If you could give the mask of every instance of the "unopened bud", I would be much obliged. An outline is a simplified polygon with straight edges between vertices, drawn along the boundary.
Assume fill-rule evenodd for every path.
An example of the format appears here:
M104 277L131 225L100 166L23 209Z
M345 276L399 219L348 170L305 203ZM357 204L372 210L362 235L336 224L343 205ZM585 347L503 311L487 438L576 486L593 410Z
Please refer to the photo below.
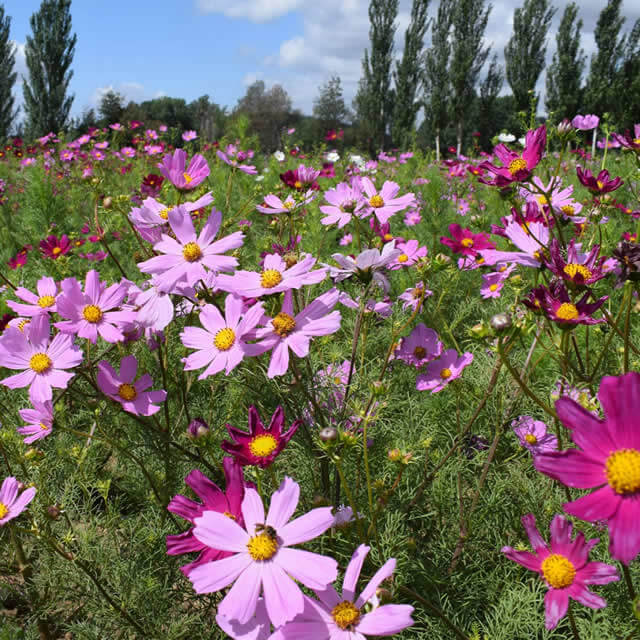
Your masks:
M435 257L435 261L440 264L450 264L451 262L451 258L445 254L442 253L438 253Z
M573 124L567 119L563 119L557 126L557 130L558 134L562 136L570 133L573 129Z
M393 462L398 462L402 459L402 454L399 449L395 448L388 452L388 459Z
M502 312L495 315L491 318L490 323L491 327L497 332L502 332L507 330L511 328L513 323L511 314L506 312Z
M187 430L187 437L194 439L198 439L204 437L209 434L210 429L209 426L204 419L200 418L194 418L189 424Z
M47 507L47 514L50 519L54 520L58 520L62 511L62 509L57 505L52 505Z
M339 434L337 429L333 427L325 427L320 431L319 436L321 441L325 443L330 443L335 442L338 438Z
M103 209L111 209L112 205L113 205L113 201L112 197L108 196L103 199L102 205L103 204Z

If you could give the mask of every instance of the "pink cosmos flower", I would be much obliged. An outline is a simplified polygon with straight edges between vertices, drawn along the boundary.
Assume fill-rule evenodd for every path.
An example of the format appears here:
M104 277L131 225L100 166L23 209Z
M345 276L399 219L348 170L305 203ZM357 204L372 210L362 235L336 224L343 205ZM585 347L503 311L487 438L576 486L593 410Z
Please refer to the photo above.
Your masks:
M379 301L373 298L369 298L364 305L364 313L376 313L383 317L389 317L392 313L393 302L387 295L383 300ZM343 291L339 295L339 303L349 308L358 310L360 307L361 296L357 296L355 300L347 293Z
M395 351L395 357L418 368L437 358L442 354L443 346L436 331L427 327L423 322L416 326L408 337L402 339L400 346Z
M634 131L633 135L627 130L624 135L613 133L613 140L618 146L623 146L637 152L640 150L640 124L634 124ZM604 147L604 142L602 145L598 145L600 149Z
M592 130L598 127L600 119L597 115L590 114L588 115L576 115L571 122L574 128L579 130L586 131Z
M334 519L330 507L317 508L288 523L298 504L300 488L291 478L286 477L273 495L266 519L262 500L254 488L246 488L241 508L245 523L244 528L232 519L214 511L207 511L195 519L194 537L210 548L233 552L232 556L196 567L189 572L189 577L197 593L209 593L218 591L234 583L224 598L218 605L218 613L227 619L244 625L255 615L259 595L262 591L269 619L277 627L289 621L304 610L304 596L292 577L311 589L324 590L337 576L337 564L334 559L290 547L318 537L331 526Z
M494 249L484 249L479 252L486 265L492 265L509 262L523 265L528 267L539 268L544 262L544 254L549 242L549 229L543 222L526 222L526 227L512 220L505 226L504 235L521 251L502 251Z
M372 280L387 293L390 287L389 281L383 271L391 263L402 253L400 249L395 249L395 239L383 245L382 252L375 248L363 251L355 258L336 253L331 256L340 267L335 267L328 265L331 278L336 282L340 282L354 275L364 282L368 282Z
M184 132L183 132L181 138L182 136L183 141L188 142L197 139L197 132L193 130L188 130Z
M186 326L180 335L182 343L189 348L196 349L196 352L183 359L186 371L207 367L199 376L201 380L225 369L227 375L247 356L255 356L264 352L267 348L246 342L255 337L253 331L262 318L264 311L260 302L252 306L243 315L242 311L244 306L242 299L230 294L225 298L225 316L213 305L205 305L199 314L200 321L204 328Z
M545 627L550 630L555 628L560 620L566 615L570 598L593 609L599 609L606 606L606 600L587 589L589 584L605 584L619 580L616 568L604 563L588 561L588 553L599 542L598 538L585 541L584 533L580 532L571 540L572 525L563 515L556 515L550 525L551 537L550 546L543 540L537 528L534 514L529 514L522 517L522 522L535 552L518 551L508 546L502 547L502 552L510 559L530 570L539 573L548 588L545 598Z
M464 368L473 362L473 353L467 352L459 356L455 349L450 349L445 351L440 358L429 363L426 368L424 373L418 376L416 383L416 389L420 391L429 390L433 393L441 391L452 381L460 377Z
M264 469L270 466L285 447L302 424L302 420L295 420L287 430L283 429L285 425L284 410L279 405L272 416L268 427L265 427L261 420L256 406L249 406L248 419L249 432L238 429L229 424L225 425L233 442L225 440L221 443L221 448L227 453L233 456L236 461L242 466L253 465Z
M481 296L483 299L494 298L499 298L501 295L501 291L508 276L507 272L494 272L482 275L482 285L480 291Z
M22 513L35 496L36 490L34 487L26 489L18 496L20 484L14 476L5 478L0 489L0 526L4 526L8 522Z
M352 234L346 234L340 239L339 244L341 246L347 246L351 244L353 240L353 238Z
M156 274L156 282L161 290L171 293L181 279L189 286L194 286L198 281L206 279L208 268L214 272L233 270L238 264L236 258L219 254L242 246L244 236L243 232L235 232L219 240L214 241L222 220L222 213L214 209L199 234L197 236L190 214L180 205L168 214L170 226L175 235L175 239L167 234L162 234L162 240L154 245L154 250L162 254L138 264L139 269L144 273Z
M370 548L363 544L356 549L346 570L341 597L331 585L322 591L314 590L319 600L304 596L304 611L292 621L285 624L272 635L270 640L301 640L305 638L316 640L364 640L368 636L393 636L415 623L411 616L414 609L413 606L388 604L377 606L367 612L364 606L376 599L376 591L382 582L391 576L395 568L396 562L393 558L387 561L374 575L359 596L356 596L357 581Z
M320 211L326 216L320 220L322 225L331 225L337 223L338 228L343 228L351 219L353 215L357 215L366 203L358 183L355 179L351 185L344 183L338 184L335 188L327 190L324 194L325 199L330 205L324 205L319 207Z
M264 257L263 268L261 272L238 270L231 276L222 275L217 278L217 287L222 290L231 292L246 298L258 298L264 295L276 294L293 289L299 289L303 286L319 283L326 278L326 268L311 270L317 259L308 254L299 261L291 265L278 254L268 254Z
M388 268L391 270L395 270L415 264L421 258L427 257L427 248L424 246L420 247L418 241L414 239L411 239L407 241L400 241L396 244L396 248L402 252L396 257L394 261L389 264Z
M243 172L249 175L254 175L258 173L254 165L241 164L235 159L230 158L227 154L219 150L215 152L219 159L220 159L228 165L238 169Z
M422 298L423 301L434 293L432 291L425 289L423 282L418 282L415 286L407 289L399 296L399 300L403 300L403 310L411 309L414 312Z
M132 208L128 216L131 221L136 225L139 230L148 228L163 227L168 224L168 215L175 207L163 204L152 197L148 197L143 202L143 206L139 208L136 207ZM183 209L190 213L207 206L213 202L213 196L208 192L193 202L185 202L181 205ZM154 243L160 240L159 234ZM144 240L148 238L143 235Z
M185 482L203 502L196 502L182 495L177 495L172 498L167 507L169 511L185 519L193 525L195 520L207 511L215 511L236 521L240 526L244 525L241 506L245 491L245 485L242 467L230 457L226 457L222 459L227 490L223 491L200 471L194 468L185 478ZM231 556L232 552L210 548L195 537L193 526L182 534L166 536L167 555L180 555L186 553L199 552L198 559L179 568L187 577L192 569L210 562Z
M297 202L292 195L288 195L284 201L272 194L269 194L264 197L264 205L256 205L256 210L264 214L275 214L284 213L288 214L290 213L304 204L303 202Z
M51 434L53 422L53 403L49 400L44 402L34 401L32 409L23 409L19 410L19 414L23 421L27 423L27 426L18 428L17 432L26 437L22 440L26 444L30 444Z
M54 325L64 333L76 335L81 338L85 338L96 344L98 334L106 341L112 343L122 341L124 337L120 330L116 327L116 323L130 321L135 315L130 311L110 311L121 305L127 294L128 284L124 282L105 288L105 283L101 283L99 273L91 269L86 276L84 293L80 287L80 283L74 278L67 278L61 283L62 291L57 301L57 309L60 316L66 319Z
M550 284L548 288L543 286L535 288L522 303L535 311L543 311L548 318L556 323L561 327L569 329L579 324L591 325L606 322L605 318L594 318L593 314L601 307L609 296L604 296L592 303L587 302L591 295L590 291L585 292L581 299L574 302L571 298L563 282L555 281Z
M72 336L59 333L50 342L50 328L48 316L42 314L34 317L22 331L9 326L0 337L0 367L23 371L0 382L11 389L30 387L29 394L32 402L44 402L52 399L52 387L64 389L74 374L63 371L79 365L83 358L82 351L74 345Z
M150 374L145 374L135 381L138 365L137 359L132 354L121 359L119 375L108 361L102 360L98 365L97 379L98 387L108 396L115 401L120 403L124 410L135 415L149 416L154 414L161 409L155 403L165 401L167 395L165 390L153 391L146 391L153 383Z
M362 188L368 198L367 209L368 214L374 212L380 223L386 223L391 216L405 208L415 205L415 193L410 193L397 197L400 187L396 182L386 181L379 193L369 177L362 177L361 182Z
M273 318L268 321L267 326L256 331L256 337L264 351L273 349L267 375L272 378L286 373L289 363L289 348L299 357L303 358L309 355L310 342L313 337L328 335L336 332L340 328L341 314L337 311L331 311L338 301L339 293L337 289L333 288L320 296L313 301L299 313L294 316L292 290L285 293L281 311Z
M50 235L39 243L40 250L45 257L56 259L67 253L71 250L71 243L67 235L65 234L58 239L56 235Z
M535 455L557 450L557 438L554 434L549 432L547 426L544 422L534 419L530 416L524 415L513 421L511 425L522 446L528 449L531 453Z
M187 191L195 189L198 186L209 176L210 172L206 159L201 154L195 154L191 160L188 167L186 167L187 153L182 149L176 149L173 155L165 155L162 162L157 165L162 175L174 185L179 191Z
M408 211L405 215L404 222L405 226L414 226L420 223L422 219L420 212L416 209Z
M54 279L48 276L44 276L37 282L37 295L23 287L18 287L15 291L15 295L28 304L19 303L11 300L7 300L7 305L19 315L29 317L41 314L46 314L56 312L56 297L59 293Z
M583 288L592 284L607 276L608 272L603 269L603 264L606 260L605 256L599 257L600 246L595 244L587 255L578 250L573 237L567 247L567 258L563 257L559 241L554 238L551 242L548 259L545 259L545 264L554 275L575 286Z
M577 448L564 451L541 454L533 461L536 469L568 486L583 489L598 488L592 492L564 505L565 512L578 518L592 522L608 521L611 556L627 565L640 553L640 529L637 525L640 514L638 495L640 488L640 432L637 428L637 421L640 414L640 374L631 372L619 377L603 377L597 394L605 415L604 421L599 419L572 399L563 397L556 401L555 407L561 421L570 431L570 436Z

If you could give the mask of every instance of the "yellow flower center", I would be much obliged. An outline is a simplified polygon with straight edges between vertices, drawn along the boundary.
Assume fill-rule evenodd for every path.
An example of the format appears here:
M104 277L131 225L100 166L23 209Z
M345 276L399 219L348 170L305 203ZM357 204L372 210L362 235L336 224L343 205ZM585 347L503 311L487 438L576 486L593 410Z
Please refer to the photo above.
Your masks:
M4 503L0 502L0 519L1 519L7 516L9 512L8 508Z
M237 521L237 517L233 514L228 511L224 511L226 512L223 512L223 515L235 521Z
M383 199L380 195L375 195L370 199L369 203L371 207L375 208L379 208L384 207L385 203Z
M39 425L42 430L48 430L49 428L48 426L41 422Z
M445 380L451 377L452 373L452 371L448 368L443 368L440 372L440 377Z
M269 289L274 287L281 283L283 279L281 272L275 269L268 269L262 272L260 281L263 288Z
M542 563L541 568L545 579L551 587L558 589L566 588L572 584L575 578L576 572L574 565L564 556L559 554L550 554Z
M640 145L640 138L636 138L634 139L633 140L633 144Z
M137 392L135 388L132 384L124 383L119 386L118 391L119 396L126 401L130 401L134 400L137 396Z
M47 354L43 353L35 353L30 359L29 365L31 369L37 373L43 373L50 369L53 363L51 359Z
M405 255L404 253L398 256L397 259L398 262L403 263L407 262L409 258L406 253Z
M465 248L469 248L473 246L474 242L472 238L466 238L462 239L460 244Z
M193 242L190 242L183 246L183 256L187 262L194 262L198 260L202 257L202 251L197 243Z
M354 625L357 624L360 618L360 612L351 601L343 601L337 605L332 609L331 614L335 622L341 629L345 630Z
M278 547L277 540L265 533L261 533L252 537L247 544L248 552L254 561L263 561L271 559L276 554Z
M294 188L296 189L300 189L303 187L303 183L300 181L298 180L294 182Z
M288 199L283 202L284 209L285 208L288 210L290 210L294 208L296 204L294 200L292 199Z
M40 297L37 302L38 306L42 308L48 308L52 306L55 302L55 297L50 295L46 295Z
M183 172L183 177L186 183L189 184L191 183L193 179L191 175L185 172L184 174Z
M30 323L30 320L26 319L22 320L18 323L17 328L22 332L24 332L24 327Z
M414 348L413 354L415 358L421 359L425 357L426 355L426 351L424 347L418 346Z
M570 303L562 303L556 312L556 318L563 320L572 320L578 317L579 313L576 306Z
M392 240L393 239L393 235L389 233L385 233L387 234L384 234L383 239L386 242L388 242Z
M547 198L543 195L542 195L537 198L539 204L543 205L543 206L548 204L548 202Z
M564 273L572 279L576 279L575 278L578 273L585 281L592 277L592 272L588 268L581 264L569 263L563 267Z
M165 220L168 220L168 216L169 210L168 208L165 208L158 213L159 217L160 217Z
M278 445L276 438L270 434L262 434L254 437L249 444L249 448L252 454L257 457L262 458L270 456L276 449Z
M417 299L421 297L423 293L423 289L419 287L417 287L412 290L412 297L415 299Z
M495 292L498 288L500 286L496 283L489 285L489 289L491 292Z
M561 211L566 215L569 216L573 216L575 213L575 208L571 205L565 205L561 207Z
M596 182L598 189L602 190L604 186L603 182L599 180L596 181Z
M227 351L234 345L236 338L235 334L233 330L227 327L225 327L217 332L214 338L214 345L218 350L223 351Z
M94 305L88 305L83 308L82 315L86 321L94 324L100 322L103 316L103 312L98 306Z
M530 445L534 445L538 443L538 439L537 438L534 434L529 433L524 436L525 441Z
M286 337L295 329L296 325L295 319L291 316L284 312L280 312L272 321L275 333L282 337Z
M53 255L57 255L61 253L62 249L59 247L57 246L52 249L52 253Z
M640 490L640 451L633 449L621 449L610 454L606 461L606 474L609 485L619 494L631 494Z
M522 158L516 158L509 163L508 169L511 175L514 176L520 172L527 169L527 165L526 161Z

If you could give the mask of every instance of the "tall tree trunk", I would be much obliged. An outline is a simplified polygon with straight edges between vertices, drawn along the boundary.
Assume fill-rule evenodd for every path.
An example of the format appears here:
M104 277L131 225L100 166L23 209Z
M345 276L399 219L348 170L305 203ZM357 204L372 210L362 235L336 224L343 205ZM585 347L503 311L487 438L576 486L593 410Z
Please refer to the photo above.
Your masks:
M463 130L463 125L462 120L459 120L457 124L457 146L456 151L458 157L461 153L462 138Z
M440 129L436 128L435 140L436 152L436 161L439 165L440 159Z

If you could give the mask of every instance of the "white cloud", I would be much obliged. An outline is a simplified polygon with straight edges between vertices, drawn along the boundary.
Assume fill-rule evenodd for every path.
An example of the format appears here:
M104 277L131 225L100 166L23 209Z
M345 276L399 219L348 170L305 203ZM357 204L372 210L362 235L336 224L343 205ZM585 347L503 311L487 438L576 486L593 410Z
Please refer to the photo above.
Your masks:
M243 86L248 87L255 83L255 82L259 80L264 79L264 72L251 72L253 73L248 73L243 76L242 81Z
M231 18L246 18L253 22L260 23L271 21L288 13L296 9L303 4L303 0L237 0L231 3L226 0L197 0L197 6L200 11L204 13L219 13Z
M155 90L149 89L139 82L132 81L121 83L115 86L111 85L96 88L89 98L89 106L95 108L99 107L102 97L109 91L113 91L122 95L126 102L131 101L139 102L155 98L166 96L166 93L162 90Z

